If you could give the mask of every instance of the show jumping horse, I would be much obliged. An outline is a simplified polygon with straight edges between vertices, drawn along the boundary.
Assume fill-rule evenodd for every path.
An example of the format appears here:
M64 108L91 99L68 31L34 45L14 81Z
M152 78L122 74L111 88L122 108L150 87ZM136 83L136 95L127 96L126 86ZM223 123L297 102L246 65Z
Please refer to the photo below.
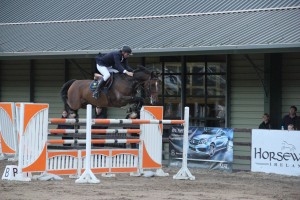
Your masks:
M96 99L92 97L92 93L90 86L93 80L76 80L74 79L69 81L64 84L61 90L61 96L65 106L65 110L72 111L78 112L76 111L81 108L86 108L87 103L97 107L120 107L124 106L128 104L139 103L144 100L140 97L137 97L136 95L139 88L143 89L145 93L146 98L150 98L150 104L155 105L158 101L158 94L160 89L159 78L160 73L156 72L151 72L143 67L139 67L139 69L135 70L133 77L128 76L124 74L117 73L113 75L113 81L107 93L101 92L98 98Z

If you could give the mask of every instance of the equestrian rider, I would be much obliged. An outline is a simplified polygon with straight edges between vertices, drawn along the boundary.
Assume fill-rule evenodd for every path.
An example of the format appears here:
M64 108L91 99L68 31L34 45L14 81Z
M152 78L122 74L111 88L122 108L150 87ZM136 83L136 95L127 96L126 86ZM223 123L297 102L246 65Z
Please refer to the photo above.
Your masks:
M117 70L119 73L123 73L128 75L129 76L133 76L133 71L128 65L127 57L128 59L129 55L132 55L132 51L130 47L128 46L124 46L118 51L114 51L104 55L105 56L97 56L96 59L97 69L103 76L104 77L100 78L99 83L96 89L93 94L93 98L98 98L99 94L99 91L104 82L108 80L110 76L110 74L108 68L112 68Z

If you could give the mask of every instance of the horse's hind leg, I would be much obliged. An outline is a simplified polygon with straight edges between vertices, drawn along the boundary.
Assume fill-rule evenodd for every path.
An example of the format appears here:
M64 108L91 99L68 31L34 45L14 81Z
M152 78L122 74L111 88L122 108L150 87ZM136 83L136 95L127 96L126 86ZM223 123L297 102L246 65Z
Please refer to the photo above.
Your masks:
M78 110L74 110L70 109L68 112L69 114L74 113L75 114L75 118L78 118Z

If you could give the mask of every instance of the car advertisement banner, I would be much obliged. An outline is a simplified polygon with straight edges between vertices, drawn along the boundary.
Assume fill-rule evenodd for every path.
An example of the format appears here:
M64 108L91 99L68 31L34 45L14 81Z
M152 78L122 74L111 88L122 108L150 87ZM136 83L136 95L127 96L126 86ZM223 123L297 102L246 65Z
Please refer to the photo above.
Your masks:
M287 175L300 176L300 131L274 130L252 129L252 138L251 161L251 171L258 172L274 173L279 174Z
M217 169L227 171L232 171L233 151L233 129L225 128L219 128L197 127L189 127L188 158L188 167L195 167L202 168ZM175 127L171 127L171 132L169 137L170 147L170 163L173 167L181 164L183 143L183 127L173 126Z

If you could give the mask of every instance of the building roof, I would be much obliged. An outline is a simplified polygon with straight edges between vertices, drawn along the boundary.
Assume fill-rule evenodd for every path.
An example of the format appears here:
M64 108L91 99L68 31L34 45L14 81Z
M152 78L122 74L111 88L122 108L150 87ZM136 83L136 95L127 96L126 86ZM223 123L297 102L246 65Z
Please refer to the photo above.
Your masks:
M236 0L232 1L224 0L83 0L31 0L21 1L1 0L0 9L0 23L36 22L49 21L79 20L86 19L100 19L113 18L136 17L171 15L215 12L234 11L238 11L258 9L281 8L293 7L300 6L300 0Z
M208 52L233 52L243 50L271 50L300 49L300 1L285 0L261 1L262 0L247 1L243 0L235 1L218 0L206 1L187 0L183 1L173 0L154 0L150 1L136 0L121 1L117 0L74 1L48 1L44 0L18 1L1 0L0 9L0 57L17 56L95 54L99 52L107 52L118 48L125 44L131 46L135 53L142 54L172 52L170 53L191 52L203 53Z

